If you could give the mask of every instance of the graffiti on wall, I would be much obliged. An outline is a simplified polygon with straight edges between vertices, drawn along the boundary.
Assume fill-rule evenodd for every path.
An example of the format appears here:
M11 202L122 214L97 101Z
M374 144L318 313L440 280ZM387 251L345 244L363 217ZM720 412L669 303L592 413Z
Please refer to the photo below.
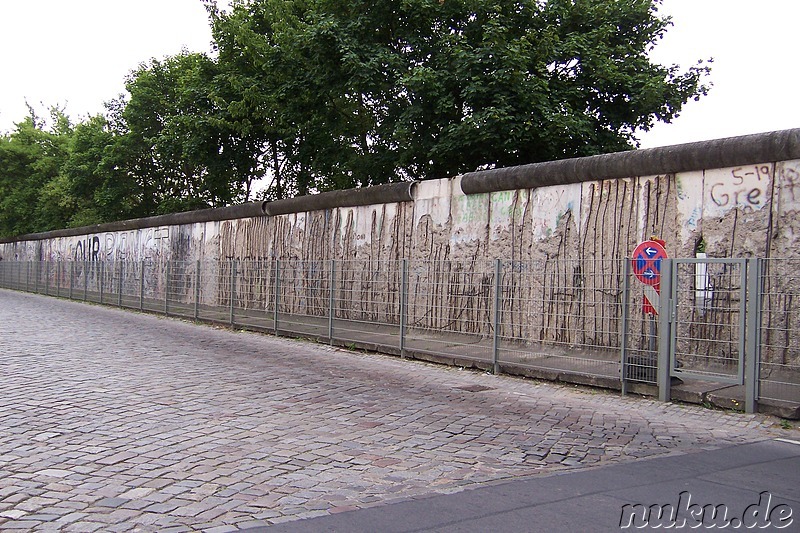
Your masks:
M705 172L705 191L704 216L711 217L721 217L731 210L739 208L746 213L760 210L768 204L770 199L773 169L771 165L755 165L755 166L710 170Z
M98 261L100 257L100 249L101 249L99 236L88 236L79 240L74 246L74 260L79 261Z
M67 260L95 262L101 260L155 260L168 255L170 243L170 227L159 227L121 232L107 232L102 234L54 239L50 245L49 252L45 254L50 260Z
M532 225L533 237L538 241L551 237L556 231L562 219L569 211L575 216L581 205L582 188L580 183L571 185L538 188L533 192L531 201L532 205L531 209L533 221ZM580 220L579 216L575 217Z
M678 225L680 229L680 237L682 242L689 242L700 228L700 223L703 216L703 202L704 192L703 185L704 177L702 171L677 174L676 178L678 218Z
M791 162L785 162L780 165L780 181L776 185L776 191L778 195L778 206L777 213L780 215L793 215L800 212L800 161L793 161Z

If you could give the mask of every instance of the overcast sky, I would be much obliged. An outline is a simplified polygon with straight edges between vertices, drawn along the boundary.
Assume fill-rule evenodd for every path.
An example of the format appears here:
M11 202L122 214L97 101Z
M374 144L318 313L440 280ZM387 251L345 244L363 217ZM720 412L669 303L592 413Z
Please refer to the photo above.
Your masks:
M53 105L66 105L66 113L75 119L104 112L103 103L116 97L124 91L124 79L129 72L152 57L161 58L179 53L184 47L192 51L210 52L211 37L207 15L200 0L0 0L0 130L5 131L27 116L26 100L42 115Z
M42 115L52 105L66 106L66 113L76 119L103 112L103 103L123 92L125 75L148 59L177 54L182 48L209 53L211 39L207 16L200 0L0 0L0 73L0 131L7 131L27 115L26 100ZM800 127L800 71L797 51L800 47L796 25L800 24L800 0L664 0L661 12L672 16L674 24L652 55L655 61L668 65L676 63L686 68L699 59L714 57L711 94L697 102L689 102L681 116L671 124L659 124L650 132L640 135L643 148Z

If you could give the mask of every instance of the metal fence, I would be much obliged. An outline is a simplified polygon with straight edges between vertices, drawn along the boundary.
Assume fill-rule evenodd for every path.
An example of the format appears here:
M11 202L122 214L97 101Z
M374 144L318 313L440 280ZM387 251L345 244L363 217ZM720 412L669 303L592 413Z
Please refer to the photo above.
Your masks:
M671 378L712 380L744 387L752 411L759 400L788 405L800 405L800 312L793 306L800 293L799 261L726 259L696 259L666 260L658 314L646 312L648 293L632 274L629 261L472 261L348 260L307 261L283 260L166 261L0 262L0 287L242 327L489 370L597 384L627 390L635 384L657 386L660 397L668 398Z
M770 259L760 262L757 273L758 284L762 289L761 298L758 299L758 329L752 343L759 345L760 363L758 367L759 399L792 404L800 401L800 337L800 306L794 304L800 304L800 260Z

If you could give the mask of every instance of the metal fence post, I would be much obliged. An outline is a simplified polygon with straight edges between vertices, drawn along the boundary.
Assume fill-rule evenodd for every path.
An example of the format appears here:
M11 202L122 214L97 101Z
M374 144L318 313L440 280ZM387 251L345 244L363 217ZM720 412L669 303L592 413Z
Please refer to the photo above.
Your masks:
M31 262L29 261L27 262L26 263L26 276L25 291L30 293L29 288L29 283L31 266Z
M45 268L44 266L45 274L45 295L49 295L50 283L49 285L50 277L51 263L50 259L48 259L44 262Z
M500 315L501 311L500 307L501 299L501 281L502 261L499 259L495 259L495 270L493 324L493 333L492 360L493 364L492 369L493 374L498 374L500 370L499 357L499 346L500 336L499 332L500 322Z
M329 344L332 344L333 339L334 317L335 286L336 273L335 264L335 259L331 259L330 262L329 295L328 318L328 336Z
M407 311L408 275L408 259L404 258L401 262L400 315L400 350L401 358L406 358L405 347L407 321Z
M276 258L275 261L275 271L274 294L274 307L273 324L274 334L277 335L278 333L278 317L279 305L280 297L279 299L280 281L280 260Z
M199 308L200 286L201 263L198 259L196 263L195 282L194 309L194 319L196 322L199 318Z
M236 277L236 259L229 259L230 269L230 301L229 318L230 326L233 327L235 323L234 309L234 305L236 285L235 281Z
M165 264L165 270L164 277L165 275L164 294L164 313L167 317L169 314L169 306L168 308L169 300L170 274L170 270L171 261L167 260Z
M122 301L123 283L124 265L123 261L119 260L118 277L119 275L118 284L118 299L117 303L118 307L122 308Z
M105 265L105 261L100 261L99 285L100 300L100 304L103 304L104 290L104 285Z
M762 312L762 300L763 288L762 284L763 266L763 260L759 258L748 258L747 263L747 294L746 333L746 345L744 362L745 402L745 413L754 413L758 411L759 378Z
M625 258L623 270L623 296L621 318L621 365L620 369L621 389L621 393L623 396L627 394L627 362L629 317L630 295L630 286L631 264L630 258Z
M663 259L661 263L660 284L660 300L659 311L657 380L659 400L666 402L671 400L671 381L670 356L672 345L672 316L674 308L673 281L673 264L671 259Z
M57 260L56 265L56 297L60 297L60 290L61 269L62 262Z
M142 258L140 261L140 277L139 282L140 280L139 301L139 310L143 312L144 292L145 279L144 274L145 262Z
M70 301L73 297L74 275L75 267L74 269L75 261L70 261L69 285L68 299L69 297Z
M83 262L84 285L83 301L87 301L88 297L88 263L85 259Z

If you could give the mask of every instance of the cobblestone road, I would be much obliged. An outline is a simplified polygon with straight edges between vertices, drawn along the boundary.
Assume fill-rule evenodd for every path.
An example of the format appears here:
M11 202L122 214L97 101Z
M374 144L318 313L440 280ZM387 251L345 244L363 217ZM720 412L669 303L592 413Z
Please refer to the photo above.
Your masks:
M454 492L474 484L561 469L759 440L776 434L773 418L726 413L508 377L489 375L375 355L359 354L310 343L217 329L158 317L0 290L0 529L84 531L226 531L353 509L436 492Z

